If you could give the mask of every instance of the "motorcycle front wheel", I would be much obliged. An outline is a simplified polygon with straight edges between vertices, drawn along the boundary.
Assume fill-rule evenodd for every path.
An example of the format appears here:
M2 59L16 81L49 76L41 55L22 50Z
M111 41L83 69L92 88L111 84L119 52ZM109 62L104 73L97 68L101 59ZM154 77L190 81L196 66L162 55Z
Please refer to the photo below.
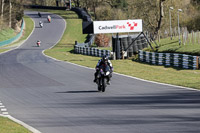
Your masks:
M98 91L100 92L102 90L101 87L101 78L98 78L97 81Z
M106 78L102 78L102 92L105 92L106 86Z

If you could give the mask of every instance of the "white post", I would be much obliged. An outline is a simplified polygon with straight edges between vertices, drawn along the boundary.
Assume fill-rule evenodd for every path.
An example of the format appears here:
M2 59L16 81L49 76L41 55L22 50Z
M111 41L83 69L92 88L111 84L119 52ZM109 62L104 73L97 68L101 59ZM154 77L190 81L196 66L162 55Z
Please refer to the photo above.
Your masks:
M181 45L180 34L179 19L179 12L182 12L182 9L178 9L178 28L179 40L179 45Z
M173 10L173 7L171 7L169 8L169 12L170 24L170 35L172 41L172 34L171 21L171 10Z
M69 0L70 2L70 10L71 8L71 0Z

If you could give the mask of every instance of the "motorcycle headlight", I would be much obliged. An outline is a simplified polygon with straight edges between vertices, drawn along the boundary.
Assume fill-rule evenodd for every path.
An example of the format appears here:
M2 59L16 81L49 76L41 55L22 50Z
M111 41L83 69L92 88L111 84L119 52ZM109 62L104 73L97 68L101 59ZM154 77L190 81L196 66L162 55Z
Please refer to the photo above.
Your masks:
M106 75L109 75L110 72L108 72L110 71L106 72Z

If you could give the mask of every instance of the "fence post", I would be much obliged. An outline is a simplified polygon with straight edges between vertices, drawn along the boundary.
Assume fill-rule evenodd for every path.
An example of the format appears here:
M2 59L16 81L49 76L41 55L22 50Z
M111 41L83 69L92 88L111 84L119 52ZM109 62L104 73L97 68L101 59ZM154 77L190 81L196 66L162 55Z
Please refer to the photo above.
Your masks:
M198 44L200 44L200 32L198 30Z
M181 29L182 42L184 45L184 34L185 28L183 26Z
M199 44L199 31L197 31L197 44Z
M174 28L174 33L175 39L177 36L177 31L175 26Z
M192 31L192 44L194 44L194 31Z

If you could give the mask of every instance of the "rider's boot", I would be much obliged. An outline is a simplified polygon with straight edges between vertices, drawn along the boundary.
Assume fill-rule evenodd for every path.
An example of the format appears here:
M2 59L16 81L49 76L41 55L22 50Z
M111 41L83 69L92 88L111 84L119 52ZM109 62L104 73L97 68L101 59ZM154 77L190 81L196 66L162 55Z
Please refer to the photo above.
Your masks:
M93 81L95 84L97 81L97 77L95 75L95 79Z
M110 78L107 78L107 85L110 85Z

